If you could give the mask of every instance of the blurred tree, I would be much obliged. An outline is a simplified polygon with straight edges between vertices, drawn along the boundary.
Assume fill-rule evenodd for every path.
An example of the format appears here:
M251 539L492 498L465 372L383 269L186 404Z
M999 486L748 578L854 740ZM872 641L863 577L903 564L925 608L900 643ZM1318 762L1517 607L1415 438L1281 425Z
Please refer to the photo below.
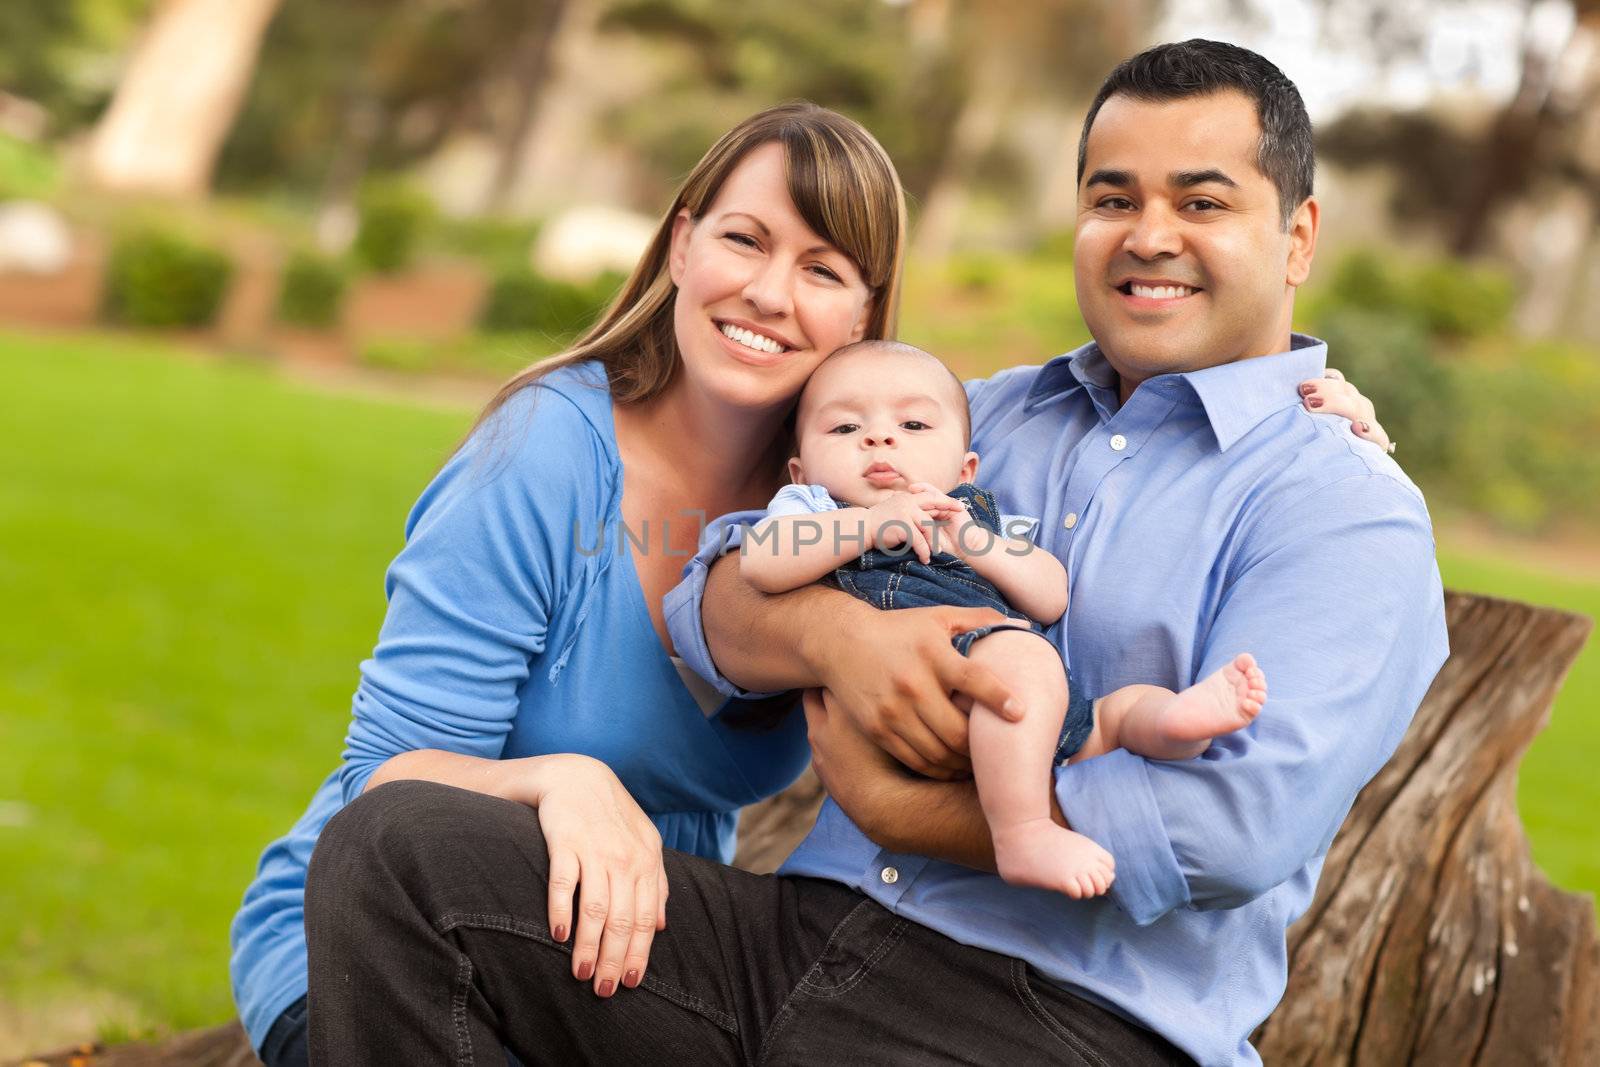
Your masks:
M146 19L151 0L57 0L51 3L16 3L0 5L0 93L44 110L46 131L54 132L70 130L89 120L103 108L115 83L108 75L116 57L126 50L128 38Z
M1384 166L1402 173L1390 205L1396 218L1434 230L1451 250L1464 256L1482 252L1491 235L1491 224L1507 204L1528 193L1541 177L1584 183L1600 205L1600 160L1583 160L1584 139L1577 134L1600 105L1600 0L1568 0L1572 15L1569 32L1558 38L1531 31L1539 0L1523 0L1524 26L1518 46L1519 86L1488 123L1474 130L1430 110L1399 111L1370 107L1350 112L1321 131L1320 144L1328 158L1348 166ZM1382 4L1384 14L1373 21L1382 55L1420 54L1426 43L1404 13Z
M668 119L654 98L622 111L614 120L620 138L642 145L665 174L682 174L720 131L760 106L797 95L846 112L869 126L893 156L916 210L919 249L935 256L948 250L969 193L991 174L1008 184L1007 195L1026 204L1029 195L1055 185L1034 172L1007 138L1017 135L1016 113L1040 103L1056 115L1061 139L1075 142L1078 105L1116 60L1132 51L1147 33L1159 5L1152 0L1105 6L1088 0L878 0L819 0L802 8L779 0L748 0L734 9L702 0L620 0L603 23L608 28L671 44L680 51L680 61L661 93L677 105ZM1072 154L1046 151L1045 170Z
M998 2L913 0L913 6L925 9L930 31L936 33L967 75L967 87L927 192L916 238L917 252L927 258L941 258L951 252L959 219L985 157L995 152L1007 127L1007 118L1025 98L1072 104L1090 97L1112 65L1135 50L1155 21L1155 3L1100 4L1089 0L1002 0ZM1076 135L1081 119L1073 105L1059 127L1062 151L1049 154L1047 167L1075 167ZM1060 188L1048 175L1038 182L1043 190ZM1051 205L1041 205L1040 215L1053 214Z
M659 92L608 116L609 132L619 140L638 145L664 185L687 171L717 136L756 109L799 96L849 114L872 129L892 155L913 197L926 185L942 147L943 133L958 107L962 74L941 46L914 41L907 27L918 5L852 0L818 0L802 7L783 0L750 0L733 6L705 0L617 0L600 24L605 32L633 34L661 49L664 72ZM670 112L661 106L662 100L672 100Z
M109 106L92 135L86 160L86 178L101 188L189 196L202 195L209 187L212 167L251 80L262 35L281 0L159 0Z
M319 196L325 212L347 211L366 172L398 169L428 156L453 135L470 129L488 134L498 147L499 161L485 195L485 204L498 204L518 178L518 146L526 138L548 70L550 42L573 7L585 0L347 0L335 6L313 0L283 0L283 9L264 43L259 77L222 157L220 180L230 187L250 189L277 182Z

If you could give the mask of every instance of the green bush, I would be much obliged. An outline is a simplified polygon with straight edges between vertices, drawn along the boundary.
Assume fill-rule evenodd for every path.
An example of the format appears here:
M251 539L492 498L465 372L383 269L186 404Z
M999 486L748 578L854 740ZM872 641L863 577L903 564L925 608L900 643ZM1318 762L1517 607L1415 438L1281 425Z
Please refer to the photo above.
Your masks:
M490 218L442 220L438 223L437 245L441 250L473 258L497 270L510 270L526 263L541 228L541 223L537 221Z
M0 133L0 199L11 198L46 199L54 194L60 182L60 166L49 149Z
M1457 394L1465 400L1454 416L1458 428L1451 475L1459 496L1508 527L1530 531L1557 519L1600 519L1600 362L1592 351L1557 342L1532 342L1466 354L1456 372L1460 385Z
M518 267L500 272L495 278L480 318L480 326L488 332L526 332L558 340L570 340L591 325L608 305L625 279L618 273L606 272L587 284L578 284L547 278L525 267Z
M106 270L104 308L107 317L113 321L147 327L204 326L215 320L234 266L224 253L192 242L171 233L147 230L120 237L115 243Z
M1406 470L1416 478L1451 468L1452 441L1459 412L1455 381L1448 366L1435 356L1432 341L1420 322L1413 316L1401 313L1343 308L1325 314L1317 333L1329 344L1329 362L1340 369L1373 403L1383 426L1404 451L1400 456Z
M348 282L347 274L340 262L303 250L294 252L285 267L278 305L277 316L280 321L306 327L327 327L336 323Z
M1000 287L1005 271L1004 265L996 256L984 253L970 253L952 257L948 265L950 280L962 290L972 294L986 294Z
M1483 267L1471 267L1453 260L1440 260L1425 264L1416 271L1408 288L1410 302L1435 335L1447 338L1474 338L1501 332L1508 326L1515 299L1514 289L1508 276L1499 271Z
M1409 263L1397 260L1393 253L1371 248L1357 248L1346 254L1336 265L1327 288L1313 298L1308 309L1313 318L1319 319L1346 309L1409 317L1434 337L1452 341L1488 336L1506 330L1516 296L1509 277L1493 268L1463 264L1455 260L1437 259Z
M433 205L429 199L412 189L396 183L380 182L365 187L358 200L359 226L354 245L355 256L365 265L380 273L393 273L403 270L413 262L420 239L434 217Z

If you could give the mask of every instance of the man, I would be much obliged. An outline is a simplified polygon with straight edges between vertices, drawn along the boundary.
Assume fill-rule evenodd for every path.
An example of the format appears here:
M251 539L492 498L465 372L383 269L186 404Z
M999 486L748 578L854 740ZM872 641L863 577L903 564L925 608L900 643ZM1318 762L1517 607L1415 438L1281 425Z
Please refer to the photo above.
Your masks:
M1295 384L1323 372L1325 346L1289 332L1295 291L1309 273L1318 231L1310 127L1296 88L1260 55L1211 41L1155 47L1117 67L1093 101L1080 146L1076 273L1079 304L1096 342L1073 353L970 385L974 449L1004 510L1037 518L1034 540L1065 562L1073 585L1067 617L1052 632L1081 699L1141 681L1180 689L1248 650L1271 678L1271 696L1255 722L1192 760L1160 763L1121 750L1055 770L1059 818L1112 852L1116 878L1107 896L1082 901L1001 882L972 784L957 777L966 723L950 691L997 703L997 682L950 648L951 631L977 626L971 609L879 610L820 585L768 598L748 589L713 537L667 605L677 651L727 692L804 689L816 767L831 795L813 831L774 879L668 856L672 922L656 941L642 995L597 1000L583 984L554 980L536 1005L495 999L512 975L490 947L454 941L466 981L456 1020L485 1011L556 1056L649 1062L886 1062L1259 1063L1247 1037L1280 1000L1286 980L1285 929L1309 904L1325 852L1356 794L1393 752L1448 648L1429 519L1419 493L1381 450L1299 406ZM866 707L897 723L873 743L850 723ZM420 793L383 817L402 824L439 800ZM349 820L344 842L372 827ZM927 776L908 777L885 751Z
M1070 612L1056 636L1079 691L1095 696L1135 682L1188 686L1242 650L1253 653L1272 682L1271 696L1256 725L1217 741L1201 759L1167 764L1119 752L1056 770L1056 796L1066 823L1111 850L1117 877L1107 898L1082 902L1027 893L926 855L988 867L986 835L970 788L924 780L882 786L835 705L909 703L896 694L917 693L924 708L967 681L947 655L942 678L925 665L945 635L937 618L874 611L829 588L762 599L739 587L732 560L718 563L706 581L702 614L709 652L723 675L752 690L827 685L832 700L807 700L818 771L834 800L780 874L832 879L951 940L1024 961L1032 971L1159 1034L1202 1063L1256 1063L1247 1037L1280 1000L1286 981L1285 929L1309 904L1324 854L1358 791L1391 755L1448 649L1430 526L1420 495L1388 457L1294 404L1294 383L1323 372L1326 347L1290 332L1294 293L1310 272L1320 218L1312 190L1312 133L1297 89L1262 56L1221 43L1195 41L1150 49L1114 70L1091 105L1080 145L1075 270L1079 306L1096 342L1038 368L1017 368L968 387L984 481L1007 510L1039 518L1036 541L1066 562L1072 582ZM908 763L947 764L950 722L909 717L903 735L885 739ZM695 612L680 594L673 638L693 665ZM883 829L906 809L918 812L918 829Z

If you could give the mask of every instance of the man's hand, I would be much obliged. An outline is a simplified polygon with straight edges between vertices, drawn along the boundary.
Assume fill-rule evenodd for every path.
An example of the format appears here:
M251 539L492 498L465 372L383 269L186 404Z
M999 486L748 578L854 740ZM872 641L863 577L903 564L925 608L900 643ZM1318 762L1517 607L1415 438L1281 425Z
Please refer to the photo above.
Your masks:
M814 658L822 682L832 692L833 704L846 714L860 733L912 771L933 778L948 780L969 775L967 714L952 695L960 693L966 706L975 700L1017 722L1022 710L997 675L958 653L950 642L955 633L1010 621L993 609L940 606L882 611L873 616L871 626L816 635L821 643Z
M831 700L827 689L809 689L804 692L802 699L812 753L813 769L829 794L868 837L877 840L881 814L896 807L896 795L906 791L911 782L904 767L880 747L862 734Z

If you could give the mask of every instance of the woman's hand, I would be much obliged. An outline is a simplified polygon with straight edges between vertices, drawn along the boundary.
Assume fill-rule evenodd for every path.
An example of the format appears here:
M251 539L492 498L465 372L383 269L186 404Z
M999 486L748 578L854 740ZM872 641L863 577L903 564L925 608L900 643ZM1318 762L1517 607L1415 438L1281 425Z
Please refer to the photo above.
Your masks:
M572 959L573 975L580 980L592 980L596 994L610 997L619 983L632 989L642 981L655 932L665 928L668 891L659 832L606 764L586 756L566 754L540 758L539 787L533 799L549 851L548 918L554 940L564 943L574 924L574 890L578 896Z
M1319 413L1340 415L1350 420L1352 432L1366 440L1372 441L1388 452L1393 453L1396 447L1376 419L1374 405L1335 368L1327 368L1322 379L1313 379L1300 384L1299 389L1303 404L1308 410Z
M969 776L966 707L976 700L1016 721L1021 718L1021 705L1011 704L1011 693L994 673L960 654L950 643L955 633L1010 621L995 609L940 606L875 612L869 626L813 634L817 652L812 659L825 686L831 691L833 704L843 711L861 734L909 769L928 777L946 780ZM953 694L962 696L960 707Z

